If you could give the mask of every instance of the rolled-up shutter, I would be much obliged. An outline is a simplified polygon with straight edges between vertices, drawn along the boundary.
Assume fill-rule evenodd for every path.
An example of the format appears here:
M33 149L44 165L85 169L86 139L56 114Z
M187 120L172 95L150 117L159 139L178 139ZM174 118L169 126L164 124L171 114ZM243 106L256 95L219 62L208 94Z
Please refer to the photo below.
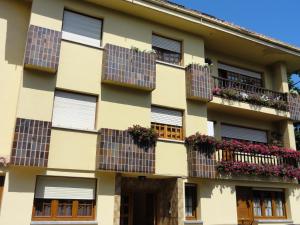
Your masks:
M265 131L254 129L246 128L235 126L221 124L221 136L224 137L228 138L244 140L257 142L266 143L267 143L267 132Z
M151 107L151 122L163 124L178 126L182 126L182 113L181 111L168 109L157 107Z
M152 38L152 44L155 48L156 47L167 50L178 53L181 53L181 42L159 36L155 35L153 35Z
M95 195L96 181L95 179L75 178L56 177L46 176L39 176L37 179L35 195L35 198L50 199L74 199L91 200L95 199Z
M101 36L102 24L102 20L86 16L72 12L68 11L64 11L63 25L62 34L62 38L65 39L97 47L100 47Z
M94 129L96 108L96 97L92 96L78 94L66 92L58 91L55 94L55 95L52 124L54 126L82 129L92 130Z
M261 74L256 72L250 71L248 70L235 67L220 63L218 63L218 68L221 69L232 72L244 75L255 78L260 79L261 79Z
M210 136L214 137L214 122L212 121L207 121L208 129L208 136Z

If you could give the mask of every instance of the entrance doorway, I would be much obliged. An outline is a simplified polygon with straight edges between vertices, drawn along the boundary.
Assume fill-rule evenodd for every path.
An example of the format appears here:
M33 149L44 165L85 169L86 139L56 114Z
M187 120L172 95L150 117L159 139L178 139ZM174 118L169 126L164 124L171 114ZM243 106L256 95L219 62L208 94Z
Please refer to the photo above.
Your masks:
M140 191L136 192L130 193L123 193L121 196L121 206L120 225L155 225L156 223L156 197L155 193L147 193Z

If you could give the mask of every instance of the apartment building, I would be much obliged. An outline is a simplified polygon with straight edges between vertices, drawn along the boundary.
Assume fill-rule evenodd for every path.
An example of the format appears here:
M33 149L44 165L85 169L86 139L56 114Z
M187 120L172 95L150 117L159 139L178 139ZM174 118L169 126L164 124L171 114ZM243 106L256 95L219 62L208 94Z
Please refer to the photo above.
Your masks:
M287 75L300 69L300 48L272 39L202 13L163 0L0 0L0 166L0 225L80 224L119 225L165 225L202 224L206 225L267 224L300 224L299 154L295 151L294 122L300 121L300 101L298 96L289 94Z

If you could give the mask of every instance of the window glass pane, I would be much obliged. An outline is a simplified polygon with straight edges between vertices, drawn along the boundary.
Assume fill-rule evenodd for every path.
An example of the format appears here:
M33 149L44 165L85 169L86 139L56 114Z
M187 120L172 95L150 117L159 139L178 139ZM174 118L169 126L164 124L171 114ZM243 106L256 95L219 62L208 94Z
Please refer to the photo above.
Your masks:
M189 185L185 186L185 211L186 217L195 217L196 215L196 206L197 198L196 200L197 194L197 187L192 185Z
M45 199L35 199L34 203L35 211L35 216L40 217L46 217L51 215L51 200Z
M57 214L57 216L72 216L72 202L74 201L70 200L59 200Z
M276 204L276 215L282 217L284 216L284 208L283 201L281 193L276 193L275 206Z
M78 210L78 216L92 216L93 205L93 201L87 201L81 200L79 201Z
M264 197L265 214L265 216L272 216L272 197L271 199L270 193L266 193Z
M259 196L254 196L253 202L254 214L256 216L262 216L262 212L260 199Z

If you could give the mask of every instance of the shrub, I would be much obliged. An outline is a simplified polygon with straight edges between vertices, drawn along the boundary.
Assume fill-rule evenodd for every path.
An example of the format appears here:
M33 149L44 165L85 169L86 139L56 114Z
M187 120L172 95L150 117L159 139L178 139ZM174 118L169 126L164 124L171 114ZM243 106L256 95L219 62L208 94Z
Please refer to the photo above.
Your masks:
M146 149L157 146L156 145L156 141L157 143L158 136L154 129L142 127L138 125L134 125L133 127L129 127L127 131L132 138L135 144L139 146L138 147Z

